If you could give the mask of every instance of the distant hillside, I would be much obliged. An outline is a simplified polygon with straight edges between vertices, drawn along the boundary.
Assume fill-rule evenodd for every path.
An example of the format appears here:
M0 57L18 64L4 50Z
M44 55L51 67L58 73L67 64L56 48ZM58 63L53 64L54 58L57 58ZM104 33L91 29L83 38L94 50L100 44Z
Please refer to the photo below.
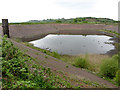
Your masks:
M106 18L102 18L88 17L77 17L78 18L63 19L65 18L57 19L48 19L44 20L46 19L42 20L32 20L25 22L13 23L9 23L12 24L54 24L58 23L69 24L116 24L120 21L116 21L112 19Z
M102 18L88 17L77 17L79 18L75 18L65 19L64 18L58 19L53 19L39 20L31 20L27 22L32 23L69 23L74 24L75 23L79 24L84 23L92 23L96 24L103 23L108 24L106 23L113 24L111 23L116 23L118 22L112 19L106 18Z

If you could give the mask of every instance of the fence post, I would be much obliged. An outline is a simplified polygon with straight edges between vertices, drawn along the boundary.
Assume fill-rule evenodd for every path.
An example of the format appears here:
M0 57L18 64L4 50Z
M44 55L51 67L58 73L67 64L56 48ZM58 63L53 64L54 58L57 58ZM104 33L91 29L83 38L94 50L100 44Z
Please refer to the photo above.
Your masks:
M8 38L10 38L9 31L8 19L2 19L2 23L3 31L3 35L7 35Z

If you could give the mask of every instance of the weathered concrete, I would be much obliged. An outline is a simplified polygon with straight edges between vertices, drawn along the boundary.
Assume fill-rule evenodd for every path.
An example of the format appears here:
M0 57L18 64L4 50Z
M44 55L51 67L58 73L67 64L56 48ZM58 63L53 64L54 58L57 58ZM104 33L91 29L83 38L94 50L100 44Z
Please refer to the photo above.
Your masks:
M38 39L43 37L47 35L48 34L105 34L102 32L97 30L105 29L108 30L118 31L118 26L112 25L95 24L31 24L33 25L29 24L31 25L10 25L9 27L10 37L13 38L19 38L23 40L24 41L28 41Z

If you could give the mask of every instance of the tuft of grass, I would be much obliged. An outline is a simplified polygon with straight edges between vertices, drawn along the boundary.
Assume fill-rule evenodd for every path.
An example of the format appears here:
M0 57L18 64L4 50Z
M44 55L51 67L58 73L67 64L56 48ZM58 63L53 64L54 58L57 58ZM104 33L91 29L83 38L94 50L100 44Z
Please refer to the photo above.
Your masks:
M73 65L77 67L88 69L89 65L88 60L85 58L83 58L77 57L74 62Z
M70 66L66 65L66 69L67 68Z
M119 87L120 85L120 68L116 73L115 77L114 78L114 79L118 85Z
M53 56L54 57L60 59L60 55L56 52L52 52Z
M19 42L23 41L19 38L16 38L15 41Z
M45 58L48 58L47 54L46 56L45 54Z

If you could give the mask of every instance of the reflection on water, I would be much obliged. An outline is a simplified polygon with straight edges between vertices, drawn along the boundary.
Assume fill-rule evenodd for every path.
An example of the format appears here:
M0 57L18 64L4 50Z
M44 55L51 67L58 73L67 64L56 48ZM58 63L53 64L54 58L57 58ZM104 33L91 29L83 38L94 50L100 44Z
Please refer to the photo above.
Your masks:
M87 54L85 53L92 54L104 54L109 51L115 48L112 44L108 44L109 42L112 43L113 41L108 39L112 38L111 37L103 35L89 35L85 36L81 35L56 35L50 34L43 38L38 40L32 41L30 43L34 44L35 47L40 47L38 48L46 49L52 51L56 51L60 54L74 55L81 54Z

